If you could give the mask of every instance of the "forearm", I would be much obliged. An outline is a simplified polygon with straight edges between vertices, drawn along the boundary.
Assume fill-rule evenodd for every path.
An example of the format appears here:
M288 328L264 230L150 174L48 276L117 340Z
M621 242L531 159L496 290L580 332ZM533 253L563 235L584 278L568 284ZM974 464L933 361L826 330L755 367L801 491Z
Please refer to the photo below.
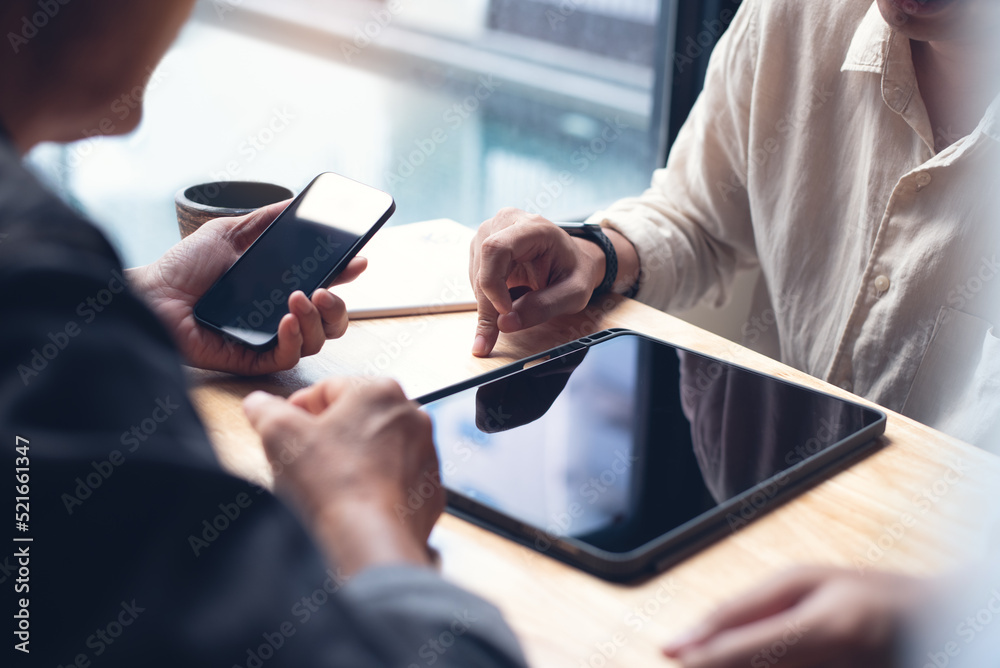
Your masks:
M389 504L376 504L350 500L328 502L317 514L316 520L312 521L314 535L328 561L340 568L346 575L352 575L372 567L400 564L431 566L431 558L426 545L421 545L405 527L406 516L397 517Z

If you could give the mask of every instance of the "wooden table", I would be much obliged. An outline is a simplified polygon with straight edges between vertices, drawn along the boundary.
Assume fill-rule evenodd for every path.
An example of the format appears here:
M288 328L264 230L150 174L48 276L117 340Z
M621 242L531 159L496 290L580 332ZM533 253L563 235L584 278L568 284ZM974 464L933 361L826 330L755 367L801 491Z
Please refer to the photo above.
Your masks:
M667 666L658 648L720 603L790 565L806 563L878 568L918 575L934 574L958 562L979 528L980 514L962 512L992 502L987 478L1000 472L1000 460L893 413L889 417L884 449L658 577L633 587L607 583L446 514L432 535L432 544L441 552L444 575L499 605L522 640L532 665L548 667ZM355 322L343 339L329 342L319 355L302 361L296 369L261 380L193 371L194 397L224 465L234 473L260 482L271 479L258 439L242 414L240 399L255 388L286 394L329 375L391 376L399 379L410 396L416 396L604 328L625 327L843 396L850 394L632 300L610 297L602 304L527 332L502 337L493 357L483 361L470 356L476 314L464 313Z

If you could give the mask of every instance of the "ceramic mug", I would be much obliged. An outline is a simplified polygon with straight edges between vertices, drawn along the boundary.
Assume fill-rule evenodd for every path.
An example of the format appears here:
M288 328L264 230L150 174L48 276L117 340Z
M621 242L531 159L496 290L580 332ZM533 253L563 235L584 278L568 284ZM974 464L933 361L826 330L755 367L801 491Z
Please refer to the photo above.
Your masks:
M209 220L222 217L235 217L245 215L265 206L292 198L295 194L290 190L282 186L263 182L239 181L223 181L200 184L181 189L175 196L176 209L181 238L188 236Z

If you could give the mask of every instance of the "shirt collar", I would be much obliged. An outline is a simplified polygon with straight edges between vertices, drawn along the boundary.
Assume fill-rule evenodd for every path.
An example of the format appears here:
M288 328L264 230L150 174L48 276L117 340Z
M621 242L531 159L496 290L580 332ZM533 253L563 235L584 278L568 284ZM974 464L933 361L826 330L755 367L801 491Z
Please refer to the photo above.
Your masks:
M873 3L854 35L853 39L842 67L840 71L859 71L879 74L883 72L886 54L893 37L893 32L882 16L878 8L877 3Z
M890 109L901 116L916 132L933 153L935 144L934 135L923 99L919 92L909 39L892 29L881 14L876 1L871 7L858 27L841 68L842 72L863 72L881 75L882 96L885 103Z

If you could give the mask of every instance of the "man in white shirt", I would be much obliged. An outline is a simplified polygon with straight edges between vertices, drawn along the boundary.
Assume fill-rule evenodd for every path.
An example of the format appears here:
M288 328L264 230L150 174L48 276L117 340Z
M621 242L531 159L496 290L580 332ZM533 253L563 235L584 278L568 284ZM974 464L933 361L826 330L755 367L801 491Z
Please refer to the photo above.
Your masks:
M667 167L655 173L650 190L596 213L588 222L600 224L610 244L593 237L572 237L542 218L508 208L483 224L474 243L470 272L480 308L473 353L487 356L501 331L512 332L585 307L594 294L613 289L665 310L681 310L704 300L722 304L741 268L761 267L752 313L773 312L777 323L748 344L802 370L969 441L980 442L997 423L987 407L1000 405L1000 340L991 331L1000 314L1000 230L985 222L984 213L1000 206L992 160L1000 148L1000 89L981 84L998 25L996 0L845 0L830 3L787 0L747 0L713 55L704 90L672 150ZM963 365L944 364L953 348L982 350ZM531 290L514 301L508 289L522 286Z
M987 447L1000 447L997 338L990 329L1000 311L996 280L998 116L995 40L999 8L993 0L890 0L843 2L828 10L813 2L749 0L731 38L717 51L705 93L666 169L655 176L653 188L639 199L622 202L597 216L611 231L626 280L640 273L617 231L628 237L643 265L639 296L664 307L687 305L704 288L716 294L739 263L759 259L768 295L779 297L777 340L779 354L786 360ZM811 567L789 572L725 605L664 651L687 668L772 665L760 655L763 648L781 647L780 666L885 667L889 666L976 667L996 664L1000 645L1000 577L995 546L983 567L966 569L966 581L927 582L900 576ZM483 266L499 260L530 264L512 243L508 257L499 241L528 236L491 221L481 235L489 248L473 260ZM774 126L787 142L766 154L766 130L789 99L804 99L801 126ZM719 155L750 159L746 171L712 195L718 171L704 166ZM728 109L742 131L718 141L718 115ZM717 223L737 196L749 222ZM782 642L790 620L810 630L794 643ZM551 287L587 276L582 259L579 268L557 276ZM658 247L664 248L663 274L645 266ZM505 212L504 220L544 230L542 223ZM488 305L481 304L480 336L491 334ZM816 73L820 94L809 97L806 72ZM803 53L838 60L839 69L812 62ZM506 331L511 309L500 299L500 327ZM774 50L749 45L781 43L783 37L798 46ZM475 275L491 279L495 272L488 265Z

